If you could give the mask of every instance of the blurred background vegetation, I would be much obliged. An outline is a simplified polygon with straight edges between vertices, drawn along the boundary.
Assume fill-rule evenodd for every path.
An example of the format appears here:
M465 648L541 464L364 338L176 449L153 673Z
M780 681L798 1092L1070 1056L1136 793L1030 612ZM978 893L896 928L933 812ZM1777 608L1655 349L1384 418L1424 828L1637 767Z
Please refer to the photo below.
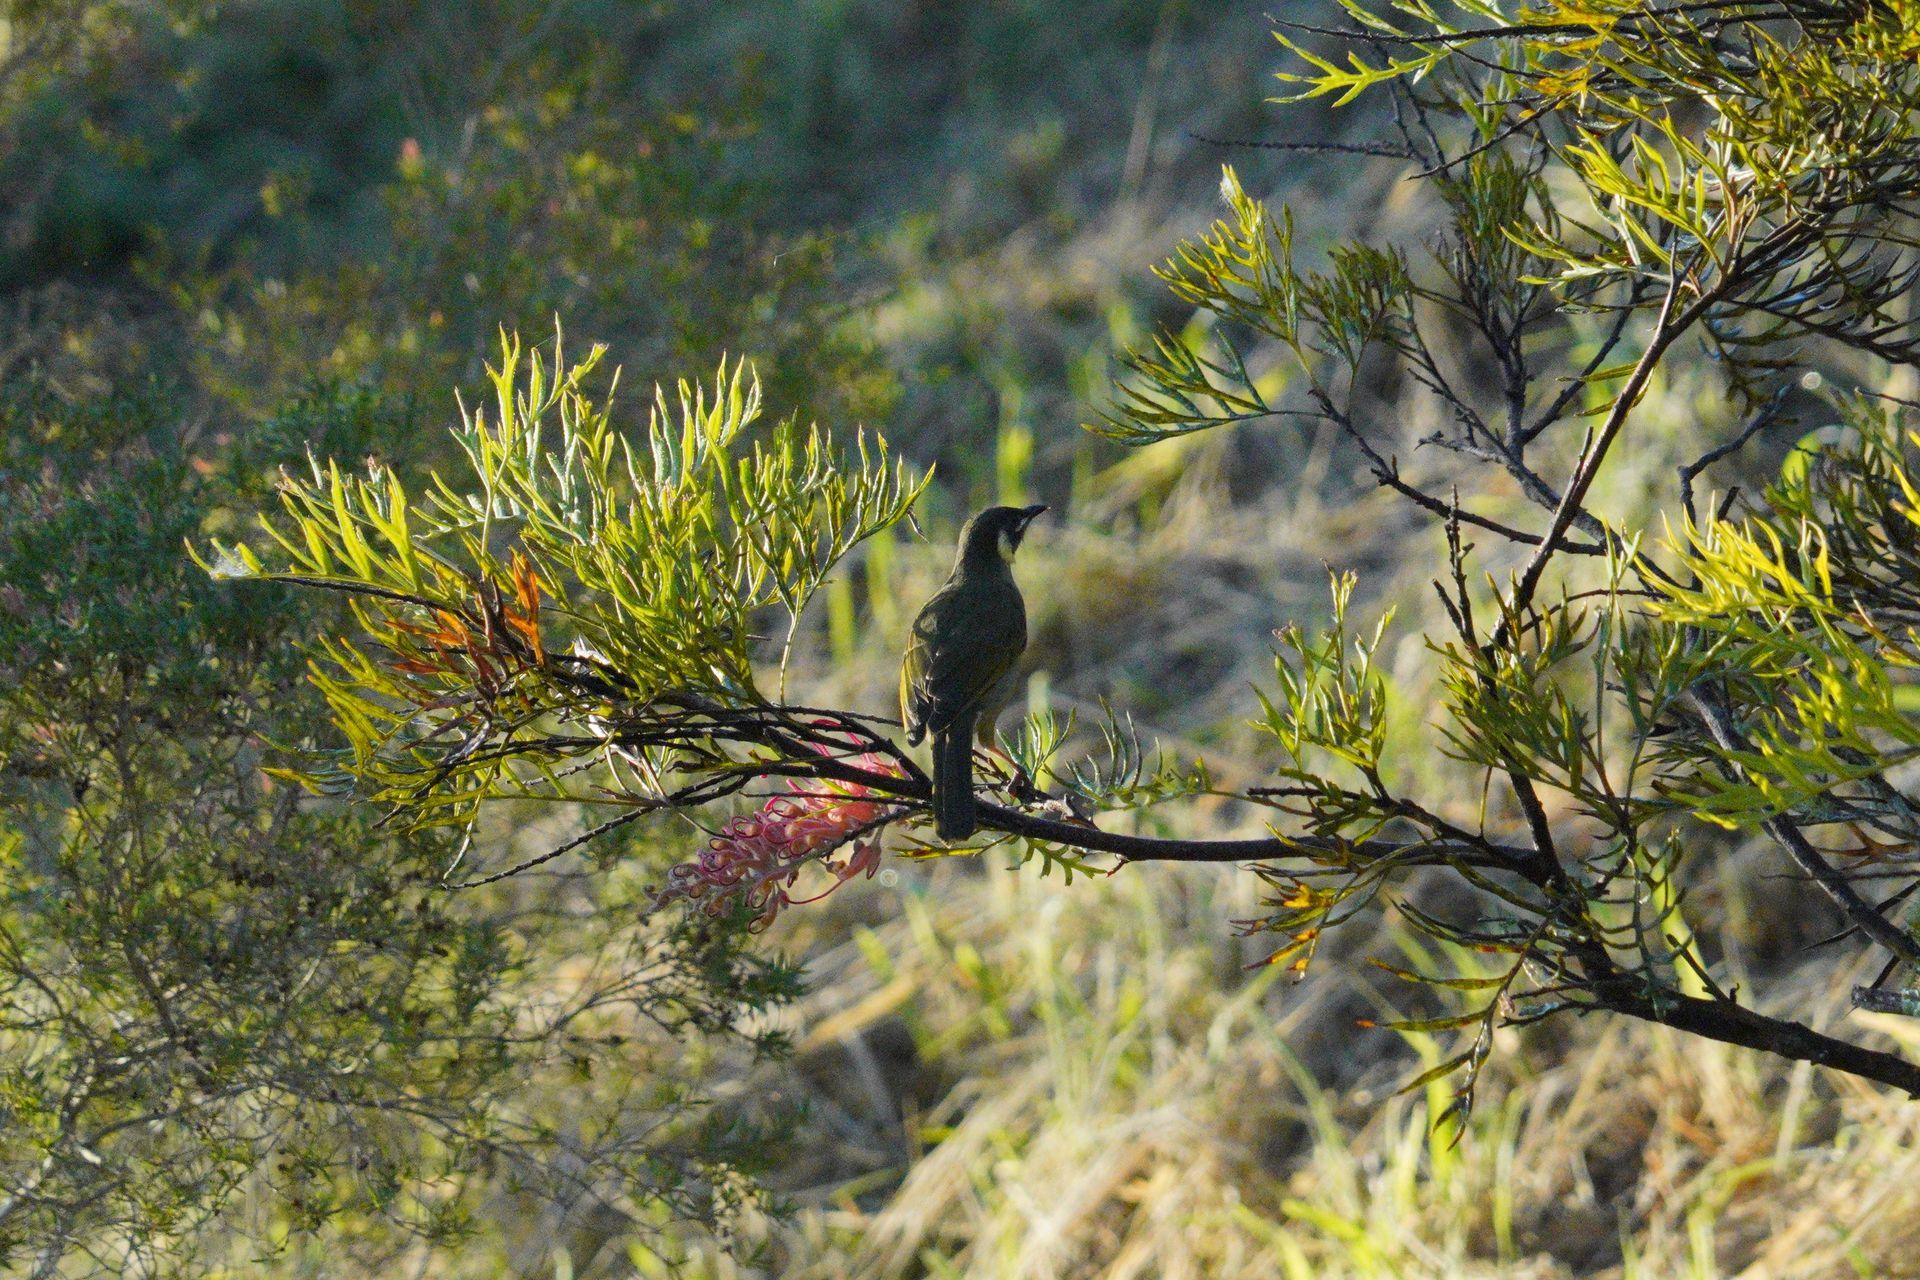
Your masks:
M232 531L305 456L377 456L413 476L446 459L456 389L477 396L498 328L608 342L630 385L707 373L728 353L757 361L771 401L843 428L868 423L936 475L921 542L875 543L804 639L804 684L823 704L886 711L905 619L944 573L957 520L988 499L1046 501L1059 516L1022 554L1033 626L1031 699L1062 712L1111 701L1232 787L1264 776L1245 686L1270 672L1272 629L1325 614L1327 564L1360 573L1363 612L1427 613L1441 535L1376 489L1343 443L1278 424L1222 431L1128 455L1077 428L1099 410L1115 345L1191 322L1146 268L1215 213L1223 157L1251 190L1292 204L1306 254L1358 233L1419 241L1427 218L1393 160L1222 148L1201 139L1363 139L1377 107L1264 106L1277 56L1262 7L1197 0L484 1L455 7L381 0L12 0L0 46L0 846L8 867L0 920L0 1251L22 1274L561 1275L1174 1277L1900 1275L1920 1250L1913 1114L1864 1087L1639 1025L1564 1023L1508 1035L1465 1135L1428 1132L1445 1092L1392 1093L1442 1049L1430 1036L1357 1029L1408 996L1365 958L1424 966L1390 911L1293 985L1228 923L1255 913L1257 882L1232 868L1147 866L1071 890L984 858L905 864L782 922L764 942L798 971L713 940L694 969L666 960L643 891L691 842L663 826L554 872L458 897L423 889L461 851L394 839L348 805L300 803L262 767L322 732L296 646L326 620L270 588L214 586L182 559L182 540ZM1811 1020L1840 1009L1845 985L1797 975L1795 952L1834 924L1769 904L1777 855L1731 836L1688 886L1732 974L1775 984ZM1612 473L1605 504L1629 510L1729 412L1682 360L1660 378L1645 410L1674 440ZM1419 627L1387 658L1402 715L1421 716ZM1208 834L1259 832L1259 817L1222 803L1164 819ZM553 816L500 819L498 841L532 850L567 834ZM1383 380L1378 414L1412 394Z

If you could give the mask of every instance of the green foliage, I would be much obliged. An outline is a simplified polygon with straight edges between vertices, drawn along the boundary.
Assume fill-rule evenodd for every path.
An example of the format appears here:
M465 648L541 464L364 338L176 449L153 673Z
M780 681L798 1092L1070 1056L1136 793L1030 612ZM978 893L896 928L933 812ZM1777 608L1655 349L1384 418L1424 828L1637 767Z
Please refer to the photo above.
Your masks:
M544 46L525 56L510 93L476 110L466 131L450 138L427 131L397 141L375 200L374 248L333 263L317 254L286 270L263 252L187 266L180 304L212 327L199 362L204 379L237 397L258 398L261 389L295 386L314 369L429 395L477 374L499 328L538 331L561 314L654 368L713 365L726 347L754 354L778 394L829 386L828 404L858 414L884 407L890 394L886 380L868 367L862 345L827 317L837 244L829 234L779 233L764 226L775 193L745 167L740 154L758 127L744 89L683 104L653 101L623 56L623 42L596 37L586 54L563 59ZM303 207L284 210L280 220L296 225L324 222L325 210ZM639 5L621 21L636 41L655 20Z
M1537 176L1501 155L1477 156L1463 164L1461 177L1435 183L1452 220L1450 235L1434 252L1452 287L1449 291L1416 281L1403 250L1358 244L1334 247L1324 272L1297 266L1291 211L1275 212L1246 193L1232 167L1223 171L1222 194L1233 214L1197 240L1185 241L1156 272L1174 296L1213 321L1210 355L1169 331L1155 338L1154 348L1125 351L1116 402L1092 429L1129 445L1143 445L1196 430L1278 416L1314 416L1309 412L1272 398L1293 370L1252 373L1237 344L1270 339L1302 374L1310 394L1327 414L1336 395L1350 396L1370 356L1383 347L1411 364L1422 382L1452 390L1415 311L1419 303L1478 308L1487 326L1512 329L1533 299L1508 296L1528 262L1507 232L1531 208L1550 221L1555 215ZM1344 375L1344 387L1323 378L1328 364Z
M1714 827L1761 824L1875 941L1920 964L1920 946L1864 902L1800 827L1871 823L1897 834L1912 807L1887 775L1920 744L1892 671L1910 663L1902 635L1829 577L1828 523L1865 582L1892 579L1910 538L1885 485L1911 486L1888 447L1782 480L1769 521L1697 520L1691 481L1753 434L1711 448L1680 474L1680 538L1649 552L1641 528L1592 509L1589 497L1663 359L1684 336L1709 346L1731 394L1755 405L1808 337L1872 357L1920 357L1893 304L1917 268L1903 215L1920 190L1920 157L1894 121L1920 83L1903 57L1915 14L1819 10L1786 37L1770 7L1673 11L1561 5L1508 20L1492 5L1468 6L1463 27L1412 0L1379 13L1348 6L1368 31L1336 58L1307 52L1307 28L1282 33L1307 64L1299 96L1395 94L1402 146L1442 215L1422 254L1395 243L1335 245L1304 266L1290 213L1272 211L1226 171L1227 215L1158 270L1194 321L1129 354L1102 431L1132 445L1288 414L1344 433L1379 483L1447 523L1446 636L1425 637L1443 695L1432 735L1404 736L1371 640L1347 635L1348 580L1336 579L1333 628L1316 640L1292 627L1261 724L1280 748L1279 785L1245 793L1305 827L1261 845L1273 914L1244 926L1284 938L1273 958L1303 965L1327 930L1384 897L1447 954L1500 956L1495 970L1403 971L1467 1002L1397 1023L1404 1033L1469 1032L1415 1084L1462 1072L1454 1106L1465 1110L1498 1026L1573 1008L1619 1012L1920 1089L1920 1072L1898 1059L1753 1012L1722 990L1682 909L1688 852ZM594 365L530 364L510 342L494 378L494 413L471 412L459 437L472 477L413 489L379 464L359 478L326 461L285 486L271 553L215 545L216 572L321 586L350 595L361 637L330 637L315 675L349 746L308 783L381 800L404 830L474 829L489 800L587 801L614 814L582 836L468 885L512 877L661 810L702 811L768 777L787 780L758 815L735 817L669 891L717 909L737 894L769 920L802 861L856 843L837 880L872 862L880 830L918 819L926 782L910 759L863 716L787 704L787 662L807 604L856 546L902 520L923 486L863 439L849 458L789 422L746 444L759 395L738 364L655 405L643 440L615 433L607 400L585 389ZM1104 765L1057 764L1065 733L1042 715L1012 747L1013 770L988 774L1025 811L988 814L1048 866L1085 871L1082 852L1204 857L1190 842L1107 838L1090 816L1212 791L1209 778L1149 758L1111 713ZM1492 509L1486 487L1405 474L1368 398L1389 369L1430 396L1443 427L1419 442L1502 474L1548 518L1534 532ZM1483 782L1479 810L1413 793L1407 754L1438 749ZM1510 579L1473 587L1468 529L1510 542L1525 559ZM1440 907L1401 890L1411 869L1445 868L1474 905ZM1864 122L1830 147L1803 139L1858 109ZM1002 484L1025 467L1018 434L1002 442ZM829 625L847 648L849 600ZM1016 383L1002 417L1021 427Z
M1847 442L1771 489L1767 508L1747 520L1686 529L1675 551L1690 579L1669 591L1655 610L1660 622L1684 629L1695 649L1695 678L1724 680L1748 742L1737 748L1718 746L1709 754L1715 767L1690 770L1683 791L1702 815L1729 825L1752 825L1778 814L1813 813L1828 821L1878 808L1888 797L1838 802L1837 797L1920 754L1920 733L1909 688L1918 661L1910 622L1915 484L1909 431L1896 416L1868 403L1853 404Z
M538 331L560 314L656 367L712 367L725 349L753 355L776 394L827 388L825 408L864 416L885 409L895 392L831 291L844 238L776 226L784 195L753 162L762 124L754 65L746 59L674 91L669 48L703 20L694 6L602 0L494 0L455 7L303 0L213 6L181 0L162 14L152 7L64 4L28 7L0 93L0 184L9 235L0 251L0 288L45 293L70 280L130 287L143 303L123 326L139 357L251 416L263 417L318 376L427 397L478 374L500 326Z
M1286 656L1276 657L1277 698L1256 691L1264 713L1263 728L1279 742L1287 760L1277 772L1313 797L1315 830L1339 830L1343 825L1341 797L1346 793L1333 775L1344 766L1372 788L1379 789L1387 728L1385 721L1387 680L1375 667L1375 657L1391 619L1382 618L1370 638L1352 639L1347 632L1347 614L1356 579L1350 573L1333 581L1331 626L1320 636L1309 639L1296 623L1278 633Z
M705 1218L764 1153L731 1113L690 1121L703 1055L644 1028L715 1029L792 993L791 975L738 949L752 912L726 910L743 849L816 822L754 886L768 920L808 859L847 880L923 813L925 779L875 719L788 698L804 613L825 592L836 652L857 649L852 571L885 594L891 532L926 486L878 442L758 419L760 387L741 361L654 397L645 429L623 433L598 370L509 345L438 475L415 467L414 419L331 394L202 456L176 442L82 453L71 414L13 460L7 613L22 674L6 717L14 1004L10 1166L34 1189L12 1209L15 1252L130 1239L150 1254L246 1186L267 1187L267 1231L349 1220L389 1252L404 1230L467 1231L489 1195L522 1183ZM1329 629L1288 628L1260 714L1278 784L1237 794L1276 818L1272 841L1198 842L1101 831L1096 818L1216 792L1211 776L1143 749L1123 711L1106 713L1102 763L1067 761L1070 725L1037 715L983 779L1007 795L986 831L1071 874L1100 857L1254 860L1272 898L1247 931L1276 936L1273 964L1303 967L1333 927L1384 901L1427 940L1395 975L1435 990L1397 1024L1428 1062L1414 1084L1467 1108L1498 1028L1570 1009L1623 1013L1914 1089L1911 1065L1744 1005L1714 980L1719 950L1685 898L1702 847L1759 826L1892 955L1912 963L1914 943L1825 859L1901 874L1920 829L1900 768L1912 758L1913 485L1904 417L1844 407L1854 436L1735 517L1692 510L1692 479L1752 435L1710 440L1663 512L1598 509L1595 476L1649 434L1649 388L1681 340L1704 342L1736 403L1770 404L1779 377L1828 358L1912 362L1914 11L1873 6L1362 5L1359 36L1288 28L1298 98L1393 101L1403 157L1434 212L1428 241L1322 244L1225 174L1226 215L1159 269L1183 318L1128 356L1102 431L1133 446L1284 415L1347 438L1377 481L1448 524L1447 634L1425 636L1437 704L1408 710L1384 673L1381 629L1349 629L1351 581L1337 577ZM455 17L400 15L454 54L384 62L368 27L318 47L388 89L234 156L154 116L152 94L76 94L51 149L107 148L110 192L19 202L20 244L65 272L47 229L73 214L82 253L141 265L199 325L197 376L231 403L261 404L318 369L426 393L463 380L494 324L531 328L557 311L656 367L713 367L722 346L766 361L776 399L871 407L892 394L826 305L835 241L764 229L766 187L741 160L767 115L800 111L763 136L833 135L820 193L871 158L834 108L860 80L829 46L875 13L831 5L814 37L814 84L763 115L751 66L692 111L639 72L652 8L502 4ZM899 19L904 36L940 50L924 93L943 95L974 32L1000 84L1034 76L1033 24L1080 38L1041 5ZM251 109L285 77L234 88L231 68L299 40L241 38L284 7L200 14L226 54L165 67L199 120ZM1016 494L1046 454L1020 368L993 368L1001 447L975 464L980 485ZM642 880L679 852L660 811L719 828L677 882L705 911L663 939ZM309 438L264 539L235 543L262 476ZM556 803L608 817L525 858L511 837ZM1390 379L1428 395L1419 442L1382 420ZM219 586L154 569L183 536L210 550ZM333 723L325 734L294 711L303 640ZM524 894L518 873L587 852L562 894ZM553 995L563 959L613 977L578 997ZM204 226L207 191L257 193L236 216ZM297 799L264 743L307 749ZM20 89L35 110L77 84L69 70ZM1037 168L1063 149L1058 124L1020 145ZM340 164L316 161L329 129L361 133ZM1128 6L1125 22L1159 30L1174 6ZM491 69L478 93L448 70L470 59Z
M265 496L264 448L308 429L348 450L413 434L412 417L368 396L316 395L235 452L188 452L164 392L79 406L26 383L0 404L0 853L7 889L0 903L0 1264L52 1273L70 1253L108 1269L191 1275L210 1220L251 1232L262 1249L346 1221L373 1254L475 1231L477 1208L508 1181L574 1200L581 1177L700 1218L725 1208L700 1187L765 1159L764 1138L728 1116L695 1114L698 1078L649 1045L647 1027L726 1029L740 1012L791 996L791 975L713 935L662 950L608 888L609 919L583 913L560 955L507 904L475 913L433 887L459 849L445 834L381 830L368 811L310 802L272 776L273 743L300 744L314 731L299 645L327 615L297 610L286 587L214 582L182 560L181 542ZM647 1089L575 1090L568 1116L596 1116L608 1137L581 1144L545 1099L554 1081L595 1057L615 1081L640 1073ZM598 953L605 975L554 1007L531 1000L558 960ZM244 1189L254 1221L236 1221L234 1198Z
M316 678L350 744L342 765L363 795L399 804L408 826L473 821L481 801L503 795L577 798L630 807L629 818L664 804L710 799L743 786L759 768L728 754L733 741L817 739L783 708L786 652L757 644L756 626L777 610L789 645L802 613L839 563L861 542L902 519L925 485L862 433L844 457L824 432L791 419L750 435L761 411L759 384L742 365L721 366L711 386L658 389L638 443L614 427L611 392L595 397L587 386L603 349L569 366L557 346L551 362L504 338L491 409L474 408L456 437L472 471L462 484L437 476L417 499L396 472L377 464L357 478L328 461L282 487L283 520L265 524L276 547L272 569L250 547L215 545L216 574L294 581L348 592L365 640L329 640ZM661 790L665 777L685 769L711 776L671 796ZM584 789L571 780L598 761L616 772Z

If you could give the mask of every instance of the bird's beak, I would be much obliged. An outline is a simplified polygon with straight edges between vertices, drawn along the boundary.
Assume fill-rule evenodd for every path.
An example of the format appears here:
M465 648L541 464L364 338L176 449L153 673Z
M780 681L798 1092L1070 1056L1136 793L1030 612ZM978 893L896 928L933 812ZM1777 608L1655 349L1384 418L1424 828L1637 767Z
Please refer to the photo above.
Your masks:
M1016 520L1004 534L1006 541L1003 549L1008 557L1020 546L1031 522L1048 509L1045 505L1035 505L1020 509L1016 513Z

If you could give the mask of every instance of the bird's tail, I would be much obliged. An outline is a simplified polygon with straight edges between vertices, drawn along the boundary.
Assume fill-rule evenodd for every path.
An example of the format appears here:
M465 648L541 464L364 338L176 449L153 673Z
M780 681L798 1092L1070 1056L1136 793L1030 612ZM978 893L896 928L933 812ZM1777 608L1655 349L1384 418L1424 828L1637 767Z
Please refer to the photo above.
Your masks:
M937 833L943 840L959 840L971 836L976 829L975 802L971 781L972 723L951 724L934 737L933 807Z

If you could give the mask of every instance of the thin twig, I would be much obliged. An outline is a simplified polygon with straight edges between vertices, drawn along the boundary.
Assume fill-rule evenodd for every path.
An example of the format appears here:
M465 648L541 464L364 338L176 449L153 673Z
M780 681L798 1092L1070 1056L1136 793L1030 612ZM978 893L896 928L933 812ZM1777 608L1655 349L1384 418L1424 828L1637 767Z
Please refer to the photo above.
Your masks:
M440 887L448 892L485 886L517 875L560 857L609 832L629 824L655 811L655 806L643 806L619 815L556 847L499 872L471 880L449 884L442 883Z
M1551 526L1515 583L1506 612L1494 636L1494 648L1502 647L1508 638L1509 624L1527 611L1547 568L1571 526L1612 445L1667 348L1701 316L1718 296L1716 290L1703 293L1677 320L1672 315L1681 287L1681 274L1675 270L1655 322L1654 333L1600 429L1591 436L1565 490Z
M1693 480L1702 470L1739 450L1753 437L1775 421L1780 407L1784 401L1788 388L1783 383L1756 412L1744 428L1731 440L1704 453L1692 462L1679 468L1679 478L1683 508L1691 522L1696 516L1693 495Z
M1230 139L1219 139L1187 130L1185 135L1198 143L1223 148L1273 150L1295 152L1352 154L1419 161L1423 158L1406 148L1379 143L1288 142Z
M1371 472L1382 485L1413 501L1417 505L1443 519L1457 518L1464 523L1498 534L1518 544L1537 547L1544 546L1545 539L1476 514L1464 511L1415 487L1401 478L1396 460L1383 457L1347 414L1339 410L1325 393L1316 390L1313 394L1322 407L1323 413L1341 427L1368 458ZM1563 541L1559 549L1572 553L1588 555L1604 555L1606 550L1602 544Z
M1920 946L1912 936L1880 915L1853 887L1846 876L1825 859L1824 855L1806 839L1794 822L1784 814L1767 819L1762 826L1786 850L1796 863L1831 897L1862 932L1912 968L1920 971ZM1733 723L1725 707L1715 697L1696 690L1689 699L1721 750L1751 754L1752 746Z
M1517 444L1528 445L1560 418L1574 398L1581 392L1618 344L1629 321L1637 314L1643 282L1637 279L1630 286L1627 304L1619 309L1611 329L1580 372L1568 380L1566 386L1523 433Z

